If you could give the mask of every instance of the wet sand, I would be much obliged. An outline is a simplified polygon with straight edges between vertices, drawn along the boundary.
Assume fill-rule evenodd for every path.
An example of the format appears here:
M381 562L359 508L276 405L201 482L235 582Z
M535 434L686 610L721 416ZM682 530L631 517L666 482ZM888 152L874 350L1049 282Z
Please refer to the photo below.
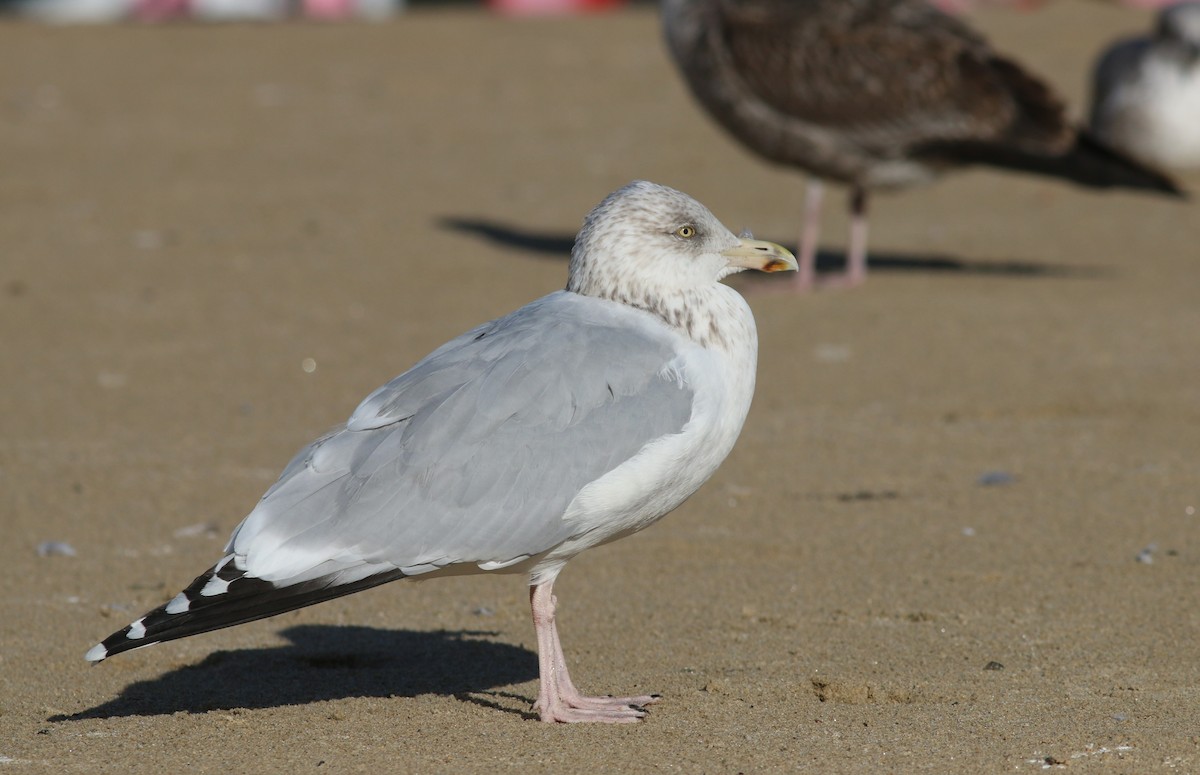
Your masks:
M81 658L91 644L172 595L217 558L227 535L301 445L348 415L360 398L450 337L563 285L570 241L584 213L608 191L639 177L687 190L732 227L795 245L803 187L800 175L763 165L726 139L693 105L665 57L652 8L581 19L510 22L465 9L418 11L384 25L53 28L0 25L0 424L0 772L533 772L672 771L943 772L1200 770L1200 539L1200 265L1198 206L1133 194L1089 192L1046 180L976 170L873 203L874 275L863 289L798 296L753 294L761 341L758 395L737 448L711 481L683 507L647 532L576 558L557 584L564 646L584 690L665 694L642 725L548 727L530 720L537 666L523 580L510 576L396 584L262 622L158 646L90 667ZM1037 14L988 13L974 19L998 44L1049 76L1081 112L1088 64L1101 43L1146 23L1144 15L1083 0L1064 0ZM846 228L840 193L830 196L822 244L832 261L842 253ZM44 541L67 542L76 556L38 556Z

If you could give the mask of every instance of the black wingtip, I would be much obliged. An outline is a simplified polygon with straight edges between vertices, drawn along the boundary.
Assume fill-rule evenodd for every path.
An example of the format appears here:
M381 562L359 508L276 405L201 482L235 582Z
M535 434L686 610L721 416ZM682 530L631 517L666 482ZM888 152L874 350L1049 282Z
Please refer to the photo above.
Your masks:
M917 155L958 164L978 164L1053 177L1091 188L1122 188L1144 191L1183 200L1190 196L1170 175L1134 159L1123 152L1109 146L1083 129L1077 135L1075 142L1065 153L1054 155L1042 155L1009 145L986 143L964 143L934 144L922 149Z
M93 647L84 657L90 662L97 663L116 654L175 639L258 620L376 586L405 577L397 568L348 583L338 584L334 577L323 577L281 587L257 578L245 576L228 557L198 577L173 600L154 609ZM225 583L225 592L204 594L204 590L214 579Z
M1121 187L1155 192L1186 200L1189 195L1170 175L1135 159L1124 152L1107 144L1084 129L1079 132L1076 145L1068 156L1067 177L1084 184L1102 187Z

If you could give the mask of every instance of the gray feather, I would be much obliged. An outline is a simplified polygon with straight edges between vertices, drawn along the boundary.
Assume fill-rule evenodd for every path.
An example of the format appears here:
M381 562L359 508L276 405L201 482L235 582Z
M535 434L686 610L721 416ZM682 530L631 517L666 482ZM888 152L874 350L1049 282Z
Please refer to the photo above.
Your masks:
M325 559L334 564L383 564L408 569L441 567L458 563L499 563L543 553L571 537L574 527L561 519L569 503L583 487L625 462L651 441L681 431L692 413L692 391L668 370L676 354L677 335L650 314L615 303L561 291L450 341L366 399L347 424L301 451L231 540L232 550L246 553L253 573L259 548L281 562Z

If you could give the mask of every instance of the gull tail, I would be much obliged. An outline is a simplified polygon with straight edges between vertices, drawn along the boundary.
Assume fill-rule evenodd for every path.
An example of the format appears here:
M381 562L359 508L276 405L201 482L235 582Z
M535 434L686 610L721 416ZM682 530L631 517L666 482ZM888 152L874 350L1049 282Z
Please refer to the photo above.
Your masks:
M1064 156L1048 161L1045 169L1031 167L1031 171L1040 172L1064 178L1089 187L1116 187L1146 190L1186 199L1186 194L1170 176L1107 145L1087 131L1080 131L1072 148Z
M1018 148L981 144L946 146L935 152L947 155L959 162L981 164L1054 177L1092 188L1126 188L1148 191L1184 199L1188 195L1170 176L1107 145L1082 129L1077 135L1074 144L1061 154L1045 155L1032 153Z
M385 571L346 583L339 583L338 573L292 584L276 584L246 575L239 567L234 555L229 555L198 577L171 601L149 612L126 627L114 633L88 651L84 658L91 662L99 662L112 655L158 643L261 619L376 586L404 577L400 569Z

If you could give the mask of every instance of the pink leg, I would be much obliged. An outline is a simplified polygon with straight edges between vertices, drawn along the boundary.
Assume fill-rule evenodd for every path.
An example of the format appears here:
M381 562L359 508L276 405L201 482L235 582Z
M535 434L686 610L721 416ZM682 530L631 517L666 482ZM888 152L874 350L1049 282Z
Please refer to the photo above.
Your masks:
M535 706L544 722L579 722L590 721L616 723L630 723L638 721L646 715L643 706L659 700L657 695L626 697L591 697L582 695L576 688L570 678L558 634L555 619L556 599L552 593L552 581L530 587L531 608L538 642L540 681L539 694Z
M852 287L862 284L867 278L867 242L868 232L867 209L867 191L860 187L856 187L851 191L850 210L850 231L845 272L841 275L821 282L821 286L838 287Z
M824 185L820 178L810 178L806 186L803 232L800 238L800 257L798 261L800 268L798 275L803 276L810 285L814 279L820 229L820 219L823 201Z
M823 182L817 178L810 178L806 187L803 226L799 242L798 271L789 283L794 291L808 291L813 288L816 275L816 262L820 224L820 218L824 189Z

